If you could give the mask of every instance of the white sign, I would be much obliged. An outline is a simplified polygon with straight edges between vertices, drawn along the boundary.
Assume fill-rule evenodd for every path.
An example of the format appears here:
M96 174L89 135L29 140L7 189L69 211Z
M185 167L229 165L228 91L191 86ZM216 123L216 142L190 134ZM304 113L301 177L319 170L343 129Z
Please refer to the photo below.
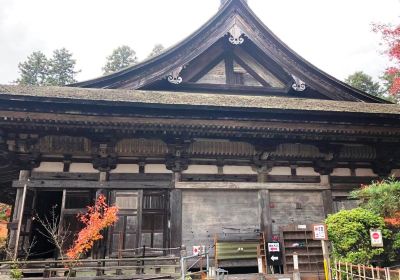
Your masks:
M316 240L327 240L328 238L327 234L326 225L324 224L316 224L314 225L313 226L313 239Z
M192 249L192 253L194 256L198 256L201 252L201 246L193 246Z
M371 245L373 247L383 247L383 241L382 234L381 230L377 229L370 229Z
M279 252L280 250L280 244L278 243L268 243L268 252Z
M271 259L274 263L276 261L280 259L279 258L278 256L272 256Z

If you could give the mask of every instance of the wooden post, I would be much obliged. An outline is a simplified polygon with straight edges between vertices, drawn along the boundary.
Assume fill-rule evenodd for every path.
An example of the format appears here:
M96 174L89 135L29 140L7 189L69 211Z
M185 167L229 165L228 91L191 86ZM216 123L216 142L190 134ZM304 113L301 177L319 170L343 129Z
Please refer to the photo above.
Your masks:
M298 254L295 251L293 254L293 268L294 266L293 273L293 280L301 280L301 278L299 270Z
M187 255L186 247L182 245L181 252L180 250L181 264L181 276L182 280L185 280L186 271L187 267L186 264L186 260L185 258Z
M102 276L103 274L101 267L102 266L102 262L100 261L97 262L96 276Z
M374 268L373 265L371 265L371 269L372 279L376 279L375 278ZM400 280L400 279L399 278L399 280Z
M366 280L366 270L365 265L361 266L363 267L363 278Z
M328 244L326 240L321 240L322 250L323 251L324 265L325 279L328 280L332 280L332 275L330 269L330 264L329 251Z
M181 246L182 244L182 190L178 189L174 189L170 191L170 247L172 248L176 248Z
M353 278L353 266L354 265L350 264L350 274L352 280Z
M60 236L63 230L63 226L64 214L66 202L66 193L67 193L66 189L63 189L62 200L61 204L60 217L58 231L58 233Z
M118 248L118 259L117 266L119 267L121 265L120 259L121 261L122 259L123 241L123 233L121 232L119 233ZM119 269L116 270L116 275L122 275L122 269L117 268Z
M358 275L360 279L361 277L361 266L362 265L358 264Z
M386 280L390 280L391 276L390 278L390 269L391 268L387 267L385 268L387 272L386 276Z
M94 246L93 251L95 258L105 259L106 255L109 234L109 229L105 229L104 234L103 233L104 238L97 242L96 243L95 248ZM109 172L107 171L100 171L99 176L99 181L100 187L96 192L96 200L102 193L107 199L107 192L103 187L103 183L108 181L109 177Z
M334 262L335 268L335 279L338 280L339 279L338 276L339 272L338 274L337 260L335 258Z
M50 266L47 262L45 265L45 267L43 273L43 278L50 278L51 274L50 270Z
M15 243L14 254L13 259L16 260L18 256L18 250L19 244L20 234L22 223L24 211L26 196L27 188L27 184L25 184L23 188L22 200L21 203L19 211L18 223L16 235L16 239Z
M348 265L347 261L345 264L346 268L346 280L349 280L348 266Z
M272 221L270 205L270 191L268 190L259 190L258 192L258 196L260 215L260 226L261 230L265 235L267 241L272 239Z
M321 192L323 204L324 212L325 216L326 216L333 213L333 202L332 191L330 190L325 190ZM331 187L331 184L330 175L320 175L320 185L326 187Z

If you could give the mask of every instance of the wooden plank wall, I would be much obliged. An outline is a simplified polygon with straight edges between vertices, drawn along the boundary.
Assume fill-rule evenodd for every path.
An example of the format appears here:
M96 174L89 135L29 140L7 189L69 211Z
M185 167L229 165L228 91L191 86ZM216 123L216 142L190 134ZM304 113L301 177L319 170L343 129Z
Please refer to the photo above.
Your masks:
M213 243L215 234L221 235L223 233L245 233L252 232L260 228L260 214L258 196L258 190L244 191L210 190L182 190L182 243L187 246L188 253L192 253L192 246L201 245L212 245ZM229 234L230 238L234 235Z

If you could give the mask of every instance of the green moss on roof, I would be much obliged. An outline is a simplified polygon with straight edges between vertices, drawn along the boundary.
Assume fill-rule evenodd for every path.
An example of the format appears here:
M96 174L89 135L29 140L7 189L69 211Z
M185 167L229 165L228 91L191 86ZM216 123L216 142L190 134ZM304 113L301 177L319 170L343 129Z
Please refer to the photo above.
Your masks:
M221 94L214 94L155 91L128 90L120 89L93 89L69 87L48 87L26 86L0 85L0 96L5 95L12 96L16 98L33 97L48 102L50 98L55 102L67 99L73 102L86 100L94 102L119 102L139 104L178 105L203 106L211 107L239 108L266 109L292 110L339 112L381 114L391 114L400 115L400 105L394 104L388 104L357 102L294 98L263 96L252 96Z

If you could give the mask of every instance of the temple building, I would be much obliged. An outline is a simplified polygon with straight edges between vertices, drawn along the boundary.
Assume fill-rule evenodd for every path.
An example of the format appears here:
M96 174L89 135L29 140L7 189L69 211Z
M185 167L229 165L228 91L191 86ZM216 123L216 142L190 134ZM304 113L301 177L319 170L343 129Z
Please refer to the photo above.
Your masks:
M64 227L73 233L80 229L75 217L101 193L120 208L118 224L110 229L92 256L115 257L121 248L128 255L135 253L130 250L144 246L154 248L178 248L185 244L189 256L194 246L212 246L220 242L244 242L252 235L263 233L266 240L280 241L283 253L283 270L291 272L293 248L306 248L300 269L307 272L321 270L322 256L319 245L307 237L309 225L322 222L329 213L356 206L357 202L349 198L349 192L363 184L390 176L400 177L400 107L351 87L310 64L281 41L259 19L244 0L221 0L221 6L216 15L189 37L157 56L112 74L64 87L0 86L1 161L0 172L0 201L14 204L8 246L20 254L34 237L38 243L34 252L43 257L51 257L54 247L38 234L38 224L33 221L34 215L46 215L54 206ZM257 267L257 259L219 256L219 267Z

